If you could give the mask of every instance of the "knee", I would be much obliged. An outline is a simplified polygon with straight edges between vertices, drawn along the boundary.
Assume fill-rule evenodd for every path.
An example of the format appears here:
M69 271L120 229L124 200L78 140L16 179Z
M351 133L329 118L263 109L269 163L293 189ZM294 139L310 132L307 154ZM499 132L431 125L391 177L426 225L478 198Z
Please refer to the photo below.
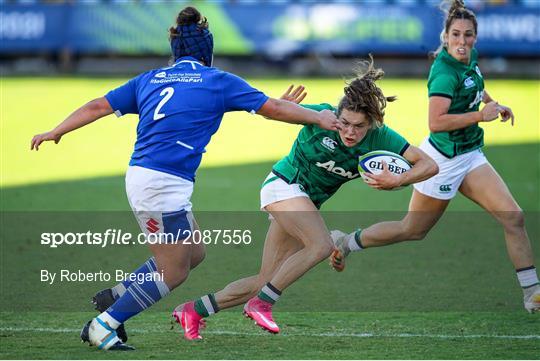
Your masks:
M406 217L399 222L400 232L399 241L419 241L425 239L425 238L433 226L437 222L422 214L411 214L411 211Z
M334 249L332 242L328 240L329 241L320 242L310 248L312 248L312 252L311 252L316 259L321 260L328 258L332 253Z
M180 267L173 270L164 270L163 274L164 280L167 285L171 290L179 286L180 285L188 278L189 274L189 270L185 267Z
M191 269L193 269L203 262L206 256L206 253L204 249L194 257L192 258L191 263Z
M499 216L497 217L505 229L520 229L524 228L525 224L525 219L524 212L518 207L516 210L500 212Z
M404 232L405 239L408 240L415 241L419 241L425 239L430 230L430 228L408 226L407 226L406 225Z

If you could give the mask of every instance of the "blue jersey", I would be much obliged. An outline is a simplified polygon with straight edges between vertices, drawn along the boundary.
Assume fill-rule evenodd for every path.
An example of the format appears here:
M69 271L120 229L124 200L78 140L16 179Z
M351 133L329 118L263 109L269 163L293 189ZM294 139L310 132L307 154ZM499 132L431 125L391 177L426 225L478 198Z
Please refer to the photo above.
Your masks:
M118 88L111 91L105 96L118 117L127 114L139 114L139 122L137 128L137 139L129 165L139 166L175 175L193 181L207 144L219 127L225 112L242 110L254 113L267 101L268 97L237 76L214 68L204 66L191 57L184 57L171 67L152 70L139 75Z

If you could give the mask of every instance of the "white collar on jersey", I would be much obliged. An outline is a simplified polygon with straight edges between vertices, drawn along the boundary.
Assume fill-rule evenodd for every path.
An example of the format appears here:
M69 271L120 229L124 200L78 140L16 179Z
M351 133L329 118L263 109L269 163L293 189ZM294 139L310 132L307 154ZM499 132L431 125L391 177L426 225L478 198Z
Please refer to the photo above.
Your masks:
M204 65L199 61L195 60L195 58L189 57L183 57L182 60L179 61L174 64L173 67L178 65L182 63L190 63L192 67L194 70L196 69L195 64L202 66Z

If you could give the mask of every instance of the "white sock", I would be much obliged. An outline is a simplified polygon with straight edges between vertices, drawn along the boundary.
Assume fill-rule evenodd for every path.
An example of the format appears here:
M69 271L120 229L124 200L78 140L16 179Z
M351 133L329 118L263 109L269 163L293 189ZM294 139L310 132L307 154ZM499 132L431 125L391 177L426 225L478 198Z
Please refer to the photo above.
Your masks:
M120 297L126 292L126 288L123 283L120 283L115 286L111 288L111 289L114 299L116 299Z
M539 280L536 272L536 268L533 266L517 270L516 271L517 276L521 287L524 288L528 288L537 284L539 284Z
M97 316L98 317L105 323L107 323L111 328L116 329L122 324L115 319L108 313L106 311Z
M356 252L364 249L360 246L359 241L360 239L361 229L360 229L356 231L350 234L349 234L347 243L349 248L352 252Z

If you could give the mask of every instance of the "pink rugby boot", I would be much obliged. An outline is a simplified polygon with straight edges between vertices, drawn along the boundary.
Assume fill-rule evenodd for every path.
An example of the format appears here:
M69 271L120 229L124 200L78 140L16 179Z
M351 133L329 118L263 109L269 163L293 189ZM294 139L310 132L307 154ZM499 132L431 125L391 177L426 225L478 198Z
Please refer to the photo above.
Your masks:
M256 296L252 298L245 304L243 313L247 317L255 321L255 325L256 324L265 330L276 335L280 330L278 326L274 321L272 315L272 304L268 302L262 300Z
M172 314L173 317L178 324L180 324L184 332L185 339L190 340L199 340L203 338L199 333L200 329L205 327L205 322L202 316L199 315L195 310L193 301L179 305L175 308Z

